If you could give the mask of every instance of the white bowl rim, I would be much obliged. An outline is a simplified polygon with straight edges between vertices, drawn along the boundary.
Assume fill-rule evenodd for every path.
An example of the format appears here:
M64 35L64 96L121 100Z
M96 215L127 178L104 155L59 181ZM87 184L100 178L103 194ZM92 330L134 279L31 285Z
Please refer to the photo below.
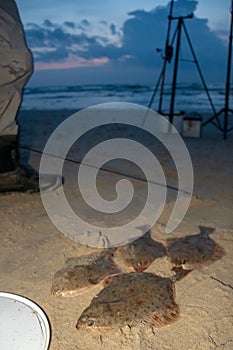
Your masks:
M51 333L51 329L48 317L42 309L37 303L26 297L16 294L8 292L4 292L0 291L0 298L10 299L16 301L17 301L27 306L33 310L36 313L38 321L40 325L41 331L42 331L45 342L44 343L44 349L41 350L45 350L49 349Z

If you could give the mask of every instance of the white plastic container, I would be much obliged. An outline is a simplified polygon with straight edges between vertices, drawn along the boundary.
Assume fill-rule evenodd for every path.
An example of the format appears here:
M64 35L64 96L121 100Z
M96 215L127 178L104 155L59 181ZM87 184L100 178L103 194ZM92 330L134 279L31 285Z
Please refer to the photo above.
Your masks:
M46 350L49 348L50 338L50 326L46 315L39 306L27 298L14 294L4 292L0 292L0 350Z
M202 118L200 117L187 117L183 118L183 130L182 135L183 137L200 138L201 136L201 130Z

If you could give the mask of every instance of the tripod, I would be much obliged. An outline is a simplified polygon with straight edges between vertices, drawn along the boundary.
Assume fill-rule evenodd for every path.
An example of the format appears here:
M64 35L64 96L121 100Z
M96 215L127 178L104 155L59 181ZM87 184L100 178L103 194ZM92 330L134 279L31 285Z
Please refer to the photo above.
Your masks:
M230 86L231 65L232 51L232 43L233 21L233 0L232 0L231 11L231 21L230 26L229 45L228 51L227 72L226 78L225 97L225 106L217 113L213 113L215 114L201 125L204 126L210 123L214 124L219 130L223 132L223 136L225 140L227 137L227 133L233 130L233 127L228 127L228 121L229 113L233 114L233 110L229 108ZM219 120L219 116L224 113L224 118L223 127L221 124Z
M170 109L168 114L170 123L173 124L173 119L175 115L174 111L177 79L179 59L181 42L182 29L184 33L195 64L208 99L213 112L216 116L216 111L208 90L206 83L199 64L189 35L185 24L184 19L189 19L193 18L193 13L187 16L173 17L172 14L172 10L173 2L171 2L171 6L170 10L168 32L166 44L164 62L163 67L158 80L155 86L155 88L148 106L149 109L152 106L155 96L160 86L160 95L158 112L162 114L163 93L165 80L166 68L167 63L170 63L172 58L173 52L173 45L176 38L176 44L174 65L173 74L171 96L170 105ZM171 44L169 44L170 27L172 20L177 20L178 22L171 41Z

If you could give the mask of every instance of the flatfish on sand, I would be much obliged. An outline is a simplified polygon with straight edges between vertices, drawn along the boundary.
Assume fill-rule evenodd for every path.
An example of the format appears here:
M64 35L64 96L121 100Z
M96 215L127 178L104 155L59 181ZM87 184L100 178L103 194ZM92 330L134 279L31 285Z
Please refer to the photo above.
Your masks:
M68 259L64 267L60 270L55 273L52 285L51 291L52 295L56 297L61 296L65 297L78 295L88 288L92 287L100 282L105 278L110 275L120 273L121 271L114 262L113 258L113 254L112 250L107 250L103 252L95 252L91 254L84 256L73 258Z
M142 272L149 267L149 266L155 259L160 258L166 256L166 250L164 246L160 243L152 239L149 232L143 236L129 244L122 246L118 247L117 250L120 254L122 258L125 265L133 268L137 272Z
M79 319L76 326L77 330L84 329L88 329L104 331L104 330L121 328L127 325L132 326L142 323L147 324L152 327L159 327L167 325L175 321L179 315L179 307L175 301L175 291L173 281L168 278L162 278L150 273L141 273L131 272L109 277L104 281L105 287L97 296L93 298L89 306L84 310Z
M203 226L199 226L200 233L195 235L187 236L176 239L170 239L166 242L168 254L171 258L172 263L175 271L182 273L182 269L185 270L201 269L210 265L216 261L222 258L225 254L224 249L211 238L209 236L215 229Z

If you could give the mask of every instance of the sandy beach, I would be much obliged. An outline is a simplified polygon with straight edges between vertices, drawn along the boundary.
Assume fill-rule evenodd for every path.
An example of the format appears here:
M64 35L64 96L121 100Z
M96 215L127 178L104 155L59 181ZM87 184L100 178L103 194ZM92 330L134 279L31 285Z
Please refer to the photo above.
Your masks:
M233 220L232 212L233 204L233 173L232 156L233 134L229 133L227 140L223 140L222 134L215 128L209 125L203 129L202 138L186 138L184 141L190 153L194 171L194 189L191 204L181 224L170 234L165 234L165 226L170 213L175 194L173 190L168 193L167 202L161 216L151 231L152 237L161 242L168 238L194 234L199 232L198 225L214 227L215 231L211 237L225 249L225 256L204 270L194 271L176 284L176 301L180 307L180 318L173 324L153 331L148 327L123 328L122 330L104 332L101 337L98 333L87 331L78 331L75 327L78 318L101 287L99 286L73 298L54 298L51 294L51 285L54 273L63 266L67 258L80 256L94 250L75 242L66 237L52 224L43 206L39 193L33 194L7 193L0 196L1 241L0 252L0 290L20 294L33 300L43 308L50 320L52 333L50 350L119 350L228 350L233 349ZM72 111L65 110L61 111L21 111L20 118L23 123L21 131L21 144L41 152L52 128L67 116L71 115ZM74 190L75 183L74 172L78 165L66 160L65 165L65 190L74 209L81 193ZM102 172L102 181L100 176L99 184L106 196L117 179L117 174ZM30 165L39 169L40 152L28 152L22 149L22 158L25 162L29 156ZM166 259L160 260L151 268L165 275L169 275L169 263ZM165 172L173 185L174 175L174 167L171 162L161 155ZM134 180L136 190L142 191L144 186L142 181ZM85 153L84 143L77 154ZM34 126L28 122L33 114ZM73 159L77 160L73 151Z

